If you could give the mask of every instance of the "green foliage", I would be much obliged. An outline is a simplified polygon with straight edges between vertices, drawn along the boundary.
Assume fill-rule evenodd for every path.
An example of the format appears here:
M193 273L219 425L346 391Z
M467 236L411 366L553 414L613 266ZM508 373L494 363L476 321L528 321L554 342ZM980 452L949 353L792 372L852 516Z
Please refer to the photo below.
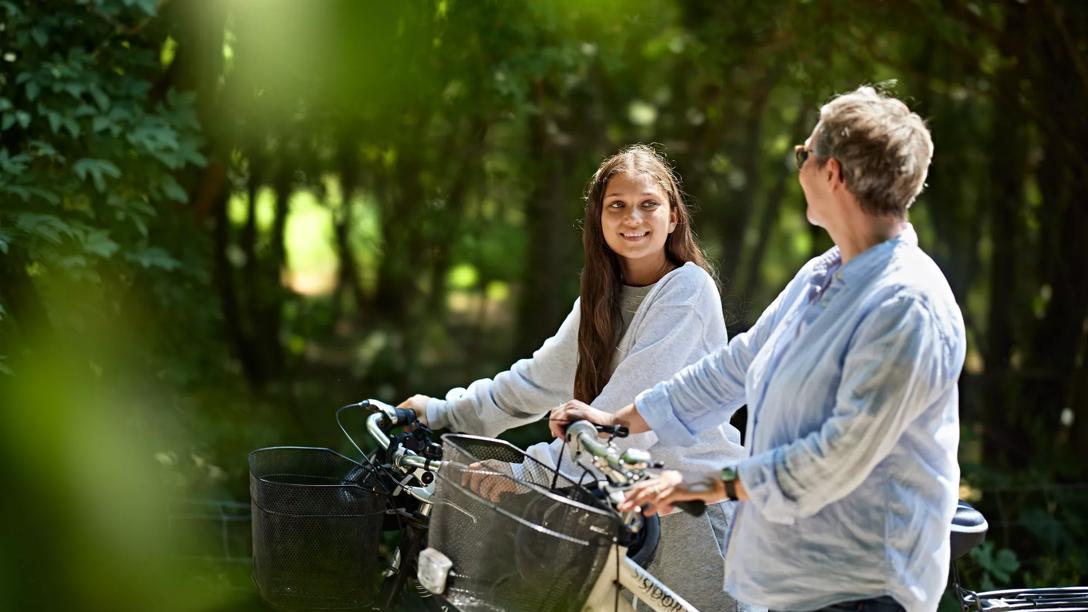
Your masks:
M971 559L982 569L981 590L993 590L999 586L1005 586L1009 585L1012 573L1019 569L1020 563L1015 552L1004 547L995 552L993 542L987 541L970 552Z
M189 200L173 173L187 166L203 164L200 129L193 110L193 94L152 91L159 65L140 31L154 13L156 2L95 0L56 10L44 4L3 4L8 55L2 66L0 108L0 194L7 202L0 212L0 252L19 252L20 260L31 261L41 282L99 278L108 267L111 275L124 274L126 267L172 271L179 263L162 246L153 244L152 226L171 204ZM28 296L3 294L2 300L25 300Z

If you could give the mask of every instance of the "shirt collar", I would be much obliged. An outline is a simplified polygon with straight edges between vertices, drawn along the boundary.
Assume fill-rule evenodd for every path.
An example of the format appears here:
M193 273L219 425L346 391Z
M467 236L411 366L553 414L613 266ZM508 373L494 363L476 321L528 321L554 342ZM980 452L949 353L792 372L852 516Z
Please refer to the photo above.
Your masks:
M885 241L871 247L858 255L845 265L841 265L841 253L837 246L833 247L819 258L813 271L814 275L817 279L823 278L829 271L839 267L838 276L841 281L846 284L863 277L874 270L882 269L899 245L917 246L918 242L917 235L911 223L906 223L902 231L897 235Z

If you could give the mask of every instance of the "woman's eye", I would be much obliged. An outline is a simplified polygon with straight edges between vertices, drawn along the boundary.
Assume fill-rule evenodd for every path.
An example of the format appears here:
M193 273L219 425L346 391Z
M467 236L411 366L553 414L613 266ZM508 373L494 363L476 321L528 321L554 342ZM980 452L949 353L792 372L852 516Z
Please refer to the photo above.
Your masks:
M643 208L655 208L660 205L655 201L647 201L642 203Z
M610 208L615 209L619 209L624 207L624 203L619 201L613 201L607 206Z

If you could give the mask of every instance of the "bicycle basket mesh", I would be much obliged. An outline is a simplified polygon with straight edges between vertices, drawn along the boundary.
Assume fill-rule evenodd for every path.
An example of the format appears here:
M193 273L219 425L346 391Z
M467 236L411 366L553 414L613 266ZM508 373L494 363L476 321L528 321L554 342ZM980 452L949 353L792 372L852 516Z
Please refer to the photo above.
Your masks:
M443 458L448 462L438 474L427 543L451 559L453 566L447 581L446 598L461 612L492 610L546 612L580 610L605 564L609 549L621 526L619 516L585 489L505 442L472 436L450 434L443 436Z
M384 511L385 499L374 485L374 476L369 469L327 448L274 447L256 450L249 455L253 553L253 578L261 597L276 607L290 610L351 609L369 607L379 585L378 546Z

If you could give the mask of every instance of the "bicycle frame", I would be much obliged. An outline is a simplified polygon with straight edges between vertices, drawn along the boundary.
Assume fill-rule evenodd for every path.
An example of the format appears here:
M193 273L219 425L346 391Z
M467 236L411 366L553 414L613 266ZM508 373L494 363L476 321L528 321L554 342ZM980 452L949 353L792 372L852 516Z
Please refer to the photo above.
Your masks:
M584 609L588 611L599 611L608 610L627 611L635 609L620 593L621 589L626 589L639 601L658 612L698 612L693 606L646 570L627 557L627 548L616 545L612 549L604 570L591 592ZM648 452L637 449L629 449L622 454L609 444L603 444L597 440L597 431L590 423L582 421L571 424L567 431L567 438L576 461L585 456L592 465L606 475L607 481L605 488L611 501L616 504L623 499L622 487L636 481L644 476L645 470L654 464ZM625 521L633 520L635 513L625 513ZM614 573L609 568L617 568Z
M692 605L670 589L647 571L639 566L626 556L627 548L619 546L613 546L604 570L592 590L583 610L589 612L600 612L613 609L617 612L627 612L635 610L633 604L622 596L621 589L625 589L633 594L635 598L656 612L698 612ZM618 567L618 575L612 569Z

